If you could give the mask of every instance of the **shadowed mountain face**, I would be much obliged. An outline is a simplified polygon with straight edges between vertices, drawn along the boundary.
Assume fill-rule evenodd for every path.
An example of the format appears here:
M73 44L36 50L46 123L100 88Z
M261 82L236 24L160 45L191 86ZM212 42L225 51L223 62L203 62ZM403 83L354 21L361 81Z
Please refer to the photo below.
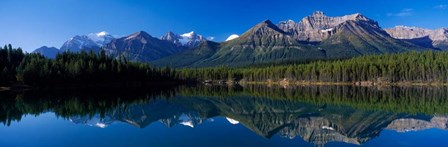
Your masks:
M200 62L209 58L214 55L219 48L220 47L219 43L209 41L205 41L202 43L197 47L189 50L185 50L180 52L174 56L169 56L160 60L157 60L150 63L152 63L158 65L162 65L166 64L175 67L184 67L189 66L196 63L196 62Z
M448 122L447 112L448 100L444 98L448 95L446 88L416 87L401 87L379 88L339 86L286 87L288 88L258 86L238 87L231 87L211 86L207 87L179 88L173 89L169 88L149 91L136 90L128 91L120 89L120 93L82 92L73 93L67 92L28 92L16 94L7 92L2 92L0 102L1 114L0 120L8 125L13 121L20 121L23 115L53 112L60 117L67 118L74 123L104 128L116 122L123 122L139 128L144 128L154 123L162 123L169 127L180 125L193 128L208 120L218 117L224 117L232 124L241 124L258 135L267 138L277 135L292 139L298 137L316 145L324 145L330 142L343 142L353 144L362 144L376 137L384 129L390 129L399 132L414 131L432 128L446 129Z
M51 58L52 59L56 57L56 56L60 51L60 50L54 47L51 47L43 46L33 51L32 53L38 53L48 58Z
M129 60L133 61L137 61L146 62L161 58L178 52L181 50L176 45L168 41L158 39L151 36L144 31L140 31L135 33L128 36L117 39L112 40L109 44L107 44L103 47L107 54L114 57L123 57Z

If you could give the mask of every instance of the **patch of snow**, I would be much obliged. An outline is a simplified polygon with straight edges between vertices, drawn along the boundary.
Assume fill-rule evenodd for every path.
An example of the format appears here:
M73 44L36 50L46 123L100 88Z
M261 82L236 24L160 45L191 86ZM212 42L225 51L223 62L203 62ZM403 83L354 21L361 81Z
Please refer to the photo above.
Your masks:
M334 131L335 129L329 126L322 126L322 129L325 129Z
M191 121L187 121L183 122L181 122L179 123L185 126L189 126L188 127L194 128L193 122Z
M231 118L226 117L227 121L230 121L228 122L234 125L239 124L239 121L235 120Z
M106 124L102 123L97 123L94 125L100 128L106 128L108 126Z
M233 34L229 36L225 41L229 41L235 39L239 37L239 35L235 34Z
M105 31L100 31L102 32L95 33L91 33L87 35L88 39L92 40L94 42L99 46L101 47L102 46L108 43L114 39L114 37L107 32Z
M180 35L180 36L184 38L188 38L191 39L195 37L196 35L194 31L191 31L191 32Z
M109 35L108 34L110 33L105 32L107 31L103 31L96 34L98 37Z
M330 29L321 30L322 33L329 32L334 30L334 28L328 28Z

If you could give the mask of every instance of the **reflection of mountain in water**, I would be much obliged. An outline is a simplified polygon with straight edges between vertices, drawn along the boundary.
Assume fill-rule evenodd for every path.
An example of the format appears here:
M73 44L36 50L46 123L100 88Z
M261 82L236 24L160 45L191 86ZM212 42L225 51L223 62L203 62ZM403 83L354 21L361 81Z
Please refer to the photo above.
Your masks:
M171 127L177 124L181 124L193 128L194 126L203 122L202 118L198 116L197 112L186 109L179 105L169 103L166 101L161 99L159 100L152 101L146 104L138 104L122 105L107 113L106 113L104 117L97 115L93 117L80 117L78 116L70 118L70 122L71 121L78 124L85 124L91 126L95 126L99 127L104 128L115 121L125 122L139 128L143 128L149 125L154 122L159 121L164 124L168 127Z
M417 131L434 128L445 130L448 130L448 116L434 116L428 120L422 119L406 118L394 120L391 124L388 125L387 129L395 130L398 132L402 132Z
M104 128L113 123L115 120L109 117L102 117L98 115L96 115L91 117L89 116L73 116L68 120L76 124L84 124L89 126L93 126L101 128Z
M329 142L342 142L354 144L361 144L379 135L382 130L386 128L399 131L403 129L420 127L421 122L425 122L424 128L440 128L448 123L448 117L437 116L433 118L437 123L432 123L424 120L431 117L426 116L403 114L379 111L363 110L337 106L324 105L322 106L303 103L290 100L276 100L265 98L245 96L237 96L235 97L216 98L204 97L177 97L169 99L159 99L146 104L140 104L120 107L106 114L107 118L111 118L116 121L125 122L137 127L143 128L154 122L160 121L169 127L173 126L177 124L193 127L207 119L217 116L227 117L237 121L259 135L264 137L269 138L276 134L289 138L300 137L305 140L316 145L323 145Z
M94 95L69 95L65 92L61 95L40 95L36 94L0 95L0 122L8 124L12 121L19 121L24 114L39 114L45 112L53 112L58 116L66 118L77 124L85 124L103 128L115 122L124 122L140 128L144 128L155 122L160 122L169 127L176 125L184 125L190 127L194 127L213 117L225 117L230 123L243 125L258 135L269 138L277 134L284 137L291 138L299 137L316 145L323 145L329 142L344 142L354 144L362 144L377 136L384 129L390 129L402 132L432 128L447 129L448 116L442 115L435 116L432 114L446 114L448 89L444 88L439 89L423 88L385 88L377 89L364 87L322 86L315 87L299 87L295 89L257 88L244 87L230 88L226 87L222 88L210 87L179 89L175 95L172 91L166 92L146 92L135 91L127 93L117 94L109 93L105 95L95 93Z

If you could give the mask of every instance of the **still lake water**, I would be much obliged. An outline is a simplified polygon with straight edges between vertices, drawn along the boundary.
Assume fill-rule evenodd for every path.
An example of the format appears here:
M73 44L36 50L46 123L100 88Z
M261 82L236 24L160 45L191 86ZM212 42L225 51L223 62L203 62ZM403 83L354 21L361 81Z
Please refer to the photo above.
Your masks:
M378 88L342 86L269 87L265 86L200 86L198 87L182 87L157 89L151 88L144 90L104 90L0 92L0 128L0 146L144 146L302 146L448 146L448 87L384 87Z

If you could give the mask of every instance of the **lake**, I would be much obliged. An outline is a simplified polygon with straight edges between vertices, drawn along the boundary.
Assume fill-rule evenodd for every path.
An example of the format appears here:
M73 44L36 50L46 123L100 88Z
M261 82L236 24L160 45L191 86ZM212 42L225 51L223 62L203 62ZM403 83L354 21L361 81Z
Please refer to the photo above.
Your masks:
M0 146L163 146L329 146L448 146L448 88L423 86L393 87L320 86L293 86L283 87L270 85L208 86L153 87L141 89L77 90L39 90L19 92L6 91L0 92L0 133Z

